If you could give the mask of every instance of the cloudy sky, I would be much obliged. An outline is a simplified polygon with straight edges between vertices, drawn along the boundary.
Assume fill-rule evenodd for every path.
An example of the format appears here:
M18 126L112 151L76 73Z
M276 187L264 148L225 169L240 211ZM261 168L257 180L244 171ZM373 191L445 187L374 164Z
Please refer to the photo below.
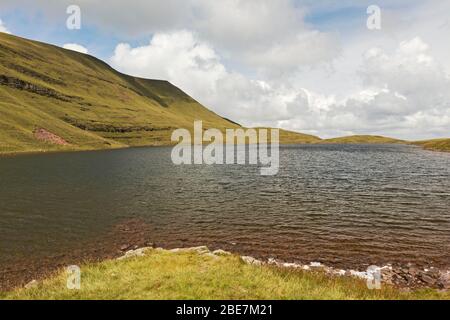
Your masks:
M248 126L260 125L284 128L327 137L355 134L378 134L408 139L423 139L450 136L450 1L420 0L343 0L339 1L323 0L129 0L125 1L75 0L0 0L0 31L55 44L70 49L91 54L104 60L122 72L148 78L167 79L219 114ZM67 6L77 4L81 9L81 30L69 30L66 26ZM367 9L370 4L381 8L381 29L371 30L367 27Z

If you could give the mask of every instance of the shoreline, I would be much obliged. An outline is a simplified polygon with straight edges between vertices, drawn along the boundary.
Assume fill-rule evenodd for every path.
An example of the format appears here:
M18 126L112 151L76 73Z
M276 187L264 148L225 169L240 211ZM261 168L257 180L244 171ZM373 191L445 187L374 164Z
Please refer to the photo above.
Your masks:
M13 158L19 156L41 155L52 154L63 154L91 152L110 151L131 149L150 148L165 147L169 147L173 144L148 144L150 145L126 146L121 146L109 148L98 148L76 149L57 150L25 151L3 152L0 152L0 158L4 157L5 158Z
M173 143L163 143L161 144L150 144L146 145L126 146L120 146L109 148L88 148L53 150L45 150L23 151L0 152L0 158L13 158L19 156L39 155L52 154L80 153L83 152L112 151L116 150L148 148L163 147L170 147L174 145ZM399 145L416 147L426 151L444 153L448 154L450 151L443 149L429 148L416 142L410 142L406 141L403 143L334 143L325 141L321 142L295 143L290 142L284 143L280 142L279 144L280 146L305 145L355 145L359 144L366 145Z
M352 266L338 267L315 261L294 262L268 256L264 257L241 250L237 246L227 247L211 244L207 246L201 245L195 242L186 243L181 246L173 246L165 244L156 244L150 240L147 228L138 218L114 225L108 233L96 239L90 239L81 248L68 250L66 254L57 254L53 256L28 258L6 265L0 266L0 291L8 291L23 287L30 283L48 278L70 265L83 265L119 259L122 257L139 255L146 248L155 248L169 252L190 251L202 251L203 253L224 252L239 256L245 262L252 265L266 265L284 269L320 272L332 277L336 276L351 277L368 280L369 275L366 269L356 265ZM440 268L429 266L420 266L409 263L407 264L385 264L379 265L383 283L404 290L412 290L428 288L439 290L450 290L450 267Z
M42 281L31 281L25 287L6 292L0 292L0 300L185 300L340 300L450 300L450 290L437 290L424 288L411 290L398 288L380 283L377 278L365 278L333 274L319 268L307 271L300 268L295 269L290 266L281 266L260 262L249 256L240 256L221 250L210 251L206 246L167 250L160 248L146 247L128 251L120 257L92 264L79 265L79 280L72 284L72 269L62 269Z
M410 264L403 267L395 267L390 264L379 266L363 271L351 269L342 269L328 266L319 262L311 262L307 264L302 264L290 262L286 262L278 259L270 258L263 260L257 259L251 256L241 255L237 253L219 249L211 250L206 246L198 246L196 247L188 247L168 249L157 247L145 247L127 251L125 254L114 260L120 260L135 257L143 256L146 250L158 250L172 253L187 252L194 252L203 255L212 256L237 255L245 263L249 265L260 266L272 266L280 269L295 270L299 270L307 272L319 272L331 277L347 277L360 279L368 281L373 281L379 275L381 281L381 285L387 285L406 291L422 289L434 289L444 291L450 291L450 269L442 270L433 267L421 269Z
M261 268L269 267L282 272L295 273L297 272L313 276L322 276L331 281L334 279L355 280L366 282L369 289L369 284L379 289L391 288L400 292L419 292L422 290L429 290L439 293L446 293L450 292L450 270L443 271L435 269L428 270L410 269L404 272L404 268L394 268L388 265L375 269L364 271L349 270L333 268L317 262L311 262L308 264L301 264L285 262L270 258L267 260L260 260L250 256L246 256L220 249L211 250L206 246L187 247L168 249L151 246L147 246L124 251L117 256L104 260L80 266L81 269L105 263L112 264L126 260L144 258L148 253L157 252L165 255L170 254L188 254L200 257L204 257L212 260L227 257L236 258L243 263L252 267ZM32 289L63 273L66 267L58 269L44 277L33 279L21 286L12 287L6 290L0 290L0 295L15 292L13 291ZM401 281L407 277L414 280L408 284L403 281ZM376 280L381 280L378 284ZM429 282L433 282L432 286Z

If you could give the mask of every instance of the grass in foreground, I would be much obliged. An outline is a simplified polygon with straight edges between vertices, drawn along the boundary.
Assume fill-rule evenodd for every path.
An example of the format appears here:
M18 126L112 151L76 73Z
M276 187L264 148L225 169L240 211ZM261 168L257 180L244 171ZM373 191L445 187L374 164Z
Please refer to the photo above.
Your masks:
M385 288L381 290L368 290L364 281L351 278L333 278L320 274L289 270L283 270L272 267L247 265L236 256L211 257L191 252L172 253L160 250L149 250L144 257L135 257L119 261L113 260L82 267L81 290L66 290L66 274L62 272L50 279L40 282L36 287L0 294L0 299L450 299L450 294L427 290L411 293L401 292L392 288Z

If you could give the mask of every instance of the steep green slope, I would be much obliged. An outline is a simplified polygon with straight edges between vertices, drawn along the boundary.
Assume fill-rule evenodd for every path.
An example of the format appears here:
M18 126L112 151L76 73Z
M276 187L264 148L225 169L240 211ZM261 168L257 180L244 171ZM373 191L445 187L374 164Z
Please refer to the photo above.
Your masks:
M119 73L103 62L93 57L53 46L0 33L0 152L10 152L79 149L92 149L147 145L169 144L171 131L176 128L191 128L194 120L203 120L205 128L236 128L238 125L223 118L207 109L176 87L166 81L141 79ZM35 133L41 129L66 141L67 145L51 143Z

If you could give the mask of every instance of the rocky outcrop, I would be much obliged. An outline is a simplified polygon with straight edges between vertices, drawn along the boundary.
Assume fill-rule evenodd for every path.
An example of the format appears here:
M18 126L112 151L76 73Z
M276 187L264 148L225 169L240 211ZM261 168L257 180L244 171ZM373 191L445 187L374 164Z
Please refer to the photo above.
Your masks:
M168 251L173 253L186 252L194 252L200 254L206 254L211 252L207 246L197 246L199 247L181 248L177 248L169 250Z
M448 272L443 272L441 273L439 278L437 281L437 286L441 289L446 290L450 290L450 271L446 271Z
M216 249L218 250L214 250L212 253L217 256L226 256L233 255L229 252L221 249Z
M150 247L145 247L143 248L139 248L134 250L130 250L126 252L123 256L117 258L116 260L120 260L136 257L144 256L146 251L153 249Z
M375 273L379 273L382 283L396 287L412 289L421 288L431 288L445 290L450 290L450 271L446 270L441 270L432 267L423 269L418 268L410 264L405 267L388 265L374 268L370 270L363 271L348 269L350 270L338 269L324 265L318 262L313 262L306 264L289 263L278 261L270 257L266 264L284 268L291 268L309 271L320 271L335 276L350 276L372 281ZM252 259L245 258L247 263L251 264Z
M411 265L404 267L390 267L389 269L383 270L382 276L384 282L397 286L403 287L414 288L425 287L446 290L450 290L450 271L442 270L433 267L421 269Z
M0 85L7 86L16 89L25 91L43 96L48 97L62 101L69 102L75 99L79 99L78 97L65 95L55 90L34 84L14 77L4 75L0 75Z
M259 266L263 264L263 262L250 256L241 256L241 260L246 263L252 265L254 265Z
M88 131L97 132L120 133L143 132L164 131L168 131L174 129L169 127L157 127L148 125L136 126L121 126L103 123L98 122L91 120L85 120L83 121L76 119L71 118L66 116L62 118L62 120L80 129Z
M211 252L208 247L204 246L199 246L195 247L183 248L178 248L166 250L162 248L146 247L132 250L128 250L124 255L116 259L121 260L134 257L144 256L145 252L152 249L162 251L166 251L172 253L188 253L188 252L197 254L217 259L221 256L227 256L232 255L231 253L220 249Z

